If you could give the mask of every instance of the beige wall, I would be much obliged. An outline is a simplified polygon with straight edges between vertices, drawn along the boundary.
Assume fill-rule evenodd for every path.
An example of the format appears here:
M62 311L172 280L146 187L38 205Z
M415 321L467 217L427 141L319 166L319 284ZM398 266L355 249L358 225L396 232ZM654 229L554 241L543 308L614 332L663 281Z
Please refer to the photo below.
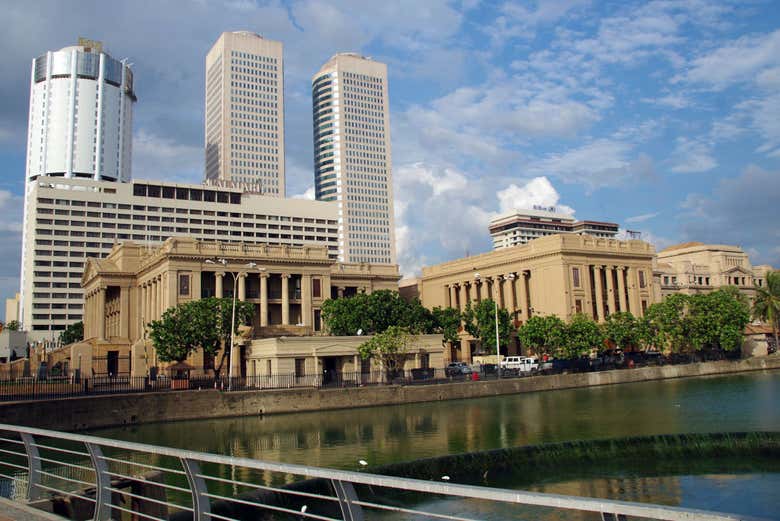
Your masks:
M598 320L615 311L630 311L640 317L643 313L642 302L647 307L653 302L652 277L653 246L641 241L622 241L582 235L554 235L534 240L525 245L495 251L424 268L420 284L421 300L426 307L449 306L464 310L466 299L474 301L492 297L501 307L510 311L518 321L523 321L533 315L556 315L566 320L576 313L579 305L581 312ZM574 269L579 270L579 285L575 286ZM644 276L644 287L640 287L639 272ZM601 280L600 288L595 285L596 276ZM604 273L608 273L612 276L607 280Z

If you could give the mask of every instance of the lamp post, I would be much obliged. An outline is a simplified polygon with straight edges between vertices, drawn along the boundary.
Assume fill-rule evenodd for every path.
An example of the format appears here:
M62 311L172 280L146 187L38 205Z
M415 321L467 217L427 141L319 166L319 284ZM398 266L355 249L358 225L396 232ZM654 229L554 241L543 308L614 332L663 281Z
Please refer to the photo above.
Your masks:
M227 271L233 275L233 287L230 344L229 363L229 379L228 390L232 392L234 373L234 358L235 336L235 320L237 292L237 284L240 271L234 271L227 269L228 262L227 259L221 258L214 260L206 258L205 263L210 264L221 264ZM243 266L249 269L254 268L258 265L254 262L249 262ZM262 267L259 271L265 271Z

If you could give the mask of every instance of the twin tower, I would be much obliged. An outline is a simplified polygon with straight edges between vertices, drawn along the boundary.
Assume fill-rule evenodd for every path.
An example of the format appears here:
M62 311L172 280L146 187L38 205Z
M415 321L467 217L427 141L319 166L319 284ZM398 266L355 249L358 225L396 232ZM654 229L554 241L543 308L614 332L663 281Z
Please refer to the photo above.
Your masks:
M312 78L312 97L315 198L338 204L339 224L339 248L345 261L384 264L395 264L390 130L386 65L353 53L340 53L328 60ZM207 183L245 186L267 195L285 198L285 166L283 44L249 32L224 32L208 53L206 59L205 143L206 151L205 179Z

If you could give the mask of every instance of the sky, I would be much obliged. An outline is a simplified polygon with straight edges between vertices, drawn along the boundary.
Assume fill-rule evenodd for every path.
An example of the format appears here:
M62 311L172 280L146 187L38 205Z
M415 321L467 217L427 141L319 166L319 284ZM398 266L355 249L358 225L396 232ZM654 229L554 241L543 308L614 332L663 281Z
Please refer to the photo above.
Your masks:
M677 242L698 241L742 246L755 264L780 264L780 7L775 0L537 1L424 0L368 1L135 0L131 2L32 0L27 2L0 0L0 205L0 236L5 254L0 257L0 297L13 295L19 280L24 169L31 60L42 53L75 44L79 35L101 41L112 56L132 62L138 101L134 107L133 178L197 182L203 180L204 56L222 31L247 30L284 43L287 195L311 198L313 187L311 77L332 54L352 50L388 64L397 250L401 273L413 277L423 266L491 250L487 222L499 213L536 204L555 205L581 219L606 220L639 232L659 250Z

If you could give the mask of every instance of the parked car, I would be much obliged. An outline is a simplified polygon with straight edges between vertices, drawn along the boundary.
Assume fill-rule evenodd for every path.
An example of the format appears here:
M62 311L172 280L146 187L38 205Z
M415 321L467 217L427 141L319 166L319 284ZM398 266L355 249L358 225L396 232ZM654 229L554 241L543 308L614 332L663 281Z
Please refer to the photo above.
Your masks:
M531 374L539 371L540 367L538 359L533 357L509 356L500 361L500 367L501 375L508 375Z
M456 376L465 375L469 375L473 372L470 366L464 362L452 362L445 367L445 375L449 377Z

